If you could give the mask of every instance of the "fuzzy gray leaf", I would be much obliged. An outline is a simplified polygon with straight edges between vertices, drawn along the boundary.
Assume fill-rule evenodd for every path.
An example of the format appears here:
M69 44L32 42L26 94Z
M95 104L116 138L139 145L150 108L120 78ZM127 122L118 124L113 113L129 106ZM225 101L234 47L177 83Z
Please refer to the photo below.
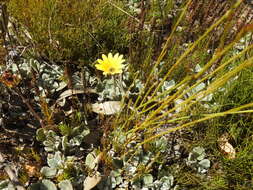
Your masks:
M42 142L43 141L46 139L46 134L45 136L44 130L45 129L41 128L37 130L36 133L36 138L37 140Z
M96 155L92 152L93 153L89 153L86 158L85 163L85 165L89 167L90 169L94 169L95 167L95 162L94 162L96 158Z
M48 165L52 168L61 168L63 163L61 152L57 151L59 152L56 152L54 156L51 158L48 157L47 161Z
M45 166L46 167L42 167L40 171L44 176L48 178L52 178L55 177L56 173L57 173L57 169L53 168L52 168Z
M42 183L44 187L45 188L41 188L41 189L46 190L57 190L56 186L52 181L45 179L41 181L43 182Z
M152 185L153 181L153 176L151 174L147 174L143 176L143 180L144 186L148 186L147 187L151 185Z
M211 164L210 160L206 159L204 159L199 162L199 166L207 169L208 168L210 168Z
M60 189L61 190L73 190L73 187L70 181L68 180L64 180L62 181L58 184L58 185Z

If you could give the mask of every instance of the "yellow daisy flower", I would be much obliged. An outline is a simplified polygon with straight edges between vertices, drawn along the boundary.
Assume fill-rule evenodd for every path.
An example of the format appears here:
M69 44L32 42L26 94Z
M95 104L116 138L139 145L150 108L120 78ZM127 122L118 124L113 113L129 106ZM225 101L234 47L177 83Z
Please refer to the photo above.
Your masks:
M119 55L119 53L118 53L113 56L112 53L109 53L108 56L102 54L102 59L103 60L99 59L96 61L100 64L96 64L95 67L99 70L103 71L104 76L105 75L109 74L113 75L115 74L122 73L122 68L123 70L124 66L122 63L126 61L123 59L123 55Z

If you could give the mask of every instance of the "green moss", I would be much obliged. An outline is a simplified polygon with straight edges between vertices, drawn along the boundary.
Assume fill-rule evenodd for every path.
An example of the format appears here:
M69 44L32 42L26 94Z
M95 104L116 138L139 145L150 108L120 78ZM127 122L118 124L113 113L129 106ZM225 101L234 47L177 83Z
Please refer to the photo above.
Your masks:
M207 189L239 189L237 190L250 189L252 186L252 177L253 151L253 143L252 139L253 133L253 118L252 114L237 114L233 115L229 115L209 122L206 134L205 142L214 157L215 156L221 167L222 173L221 175L220 170L213 170L212 177L208 184L209 188ZM226 85L224 90L215 94L214 100L218 105L216 109L217 112L222 111L252 102L253 98L252 92L253 88L253 71L251 67L250 69L246 69L239 74L237 78ZM230 137L229 141L236 150L236 159L226 159L224 155L217 150L217 140L226 132Z
M70 164L65 168L64 168L63 172L58 176L57 177L57 181L59 182L63 180L71 180L77 176L77 171L75 167L73 166L75 165Z
M124 13L112 6L105 0L86 1L64 0L63 1L51 0L40 1L36 0L11 0L9 4L9 12L15 19L17 24L22 24L32 37L32 42L27 42L33 45L37 52L42 56L48 59L58 62L62 62L66 61L71 63L79 60L86 61L93 61L102 52L106 52L114 50L121 52L123 52L128 43L127 34L127 29L124 24L126 21L127 17ZM19 39L23 44L27 43L20 30ZM112 2L119 6L123 6L121 2L116 0Z
M69 125L64 124L60 124L59 127L60 133L63 135L67 136L71 135L72 129Z

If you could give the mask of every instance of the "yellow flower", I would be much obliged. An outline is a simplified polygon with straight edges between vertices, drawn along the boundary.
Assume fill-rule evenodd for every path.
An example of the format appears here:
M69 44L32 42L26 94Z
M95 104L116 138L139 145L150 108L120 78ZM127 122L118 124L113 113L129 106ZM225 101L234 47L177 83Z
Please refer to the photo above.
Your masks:
M110 53L109 52L108 57L106 55L102 54L102 59L104 60L99 59L96 61L100 64L96 64L95 67L99 70L103 71L104 76L105 75L109 74L113 75L115 74L122 73L122 68L123 70L124 66L122 63L126 61L123 59L123 55L119 55L119 53L115 54L114 56Z

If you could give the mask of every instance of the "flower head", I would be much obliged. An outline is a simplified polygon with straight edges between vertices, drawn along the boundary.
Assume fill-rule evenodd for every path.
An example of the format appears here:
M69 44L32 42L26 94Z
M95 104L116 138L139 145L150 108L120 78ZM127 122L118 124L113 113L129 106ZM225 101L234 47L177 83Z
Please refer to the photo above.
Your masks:
M99 70L103 71L104 76L105 75L109 74L113 75L115 74L122 73L122 68L123 70L124 66L122 63L126 61L123 59L123 55L119 55L119 53L118 53L113 56L110 52L107 56L103 54L102 55L102 59L103 60L99 59L96 61L100 64L96 64L95 67Z

